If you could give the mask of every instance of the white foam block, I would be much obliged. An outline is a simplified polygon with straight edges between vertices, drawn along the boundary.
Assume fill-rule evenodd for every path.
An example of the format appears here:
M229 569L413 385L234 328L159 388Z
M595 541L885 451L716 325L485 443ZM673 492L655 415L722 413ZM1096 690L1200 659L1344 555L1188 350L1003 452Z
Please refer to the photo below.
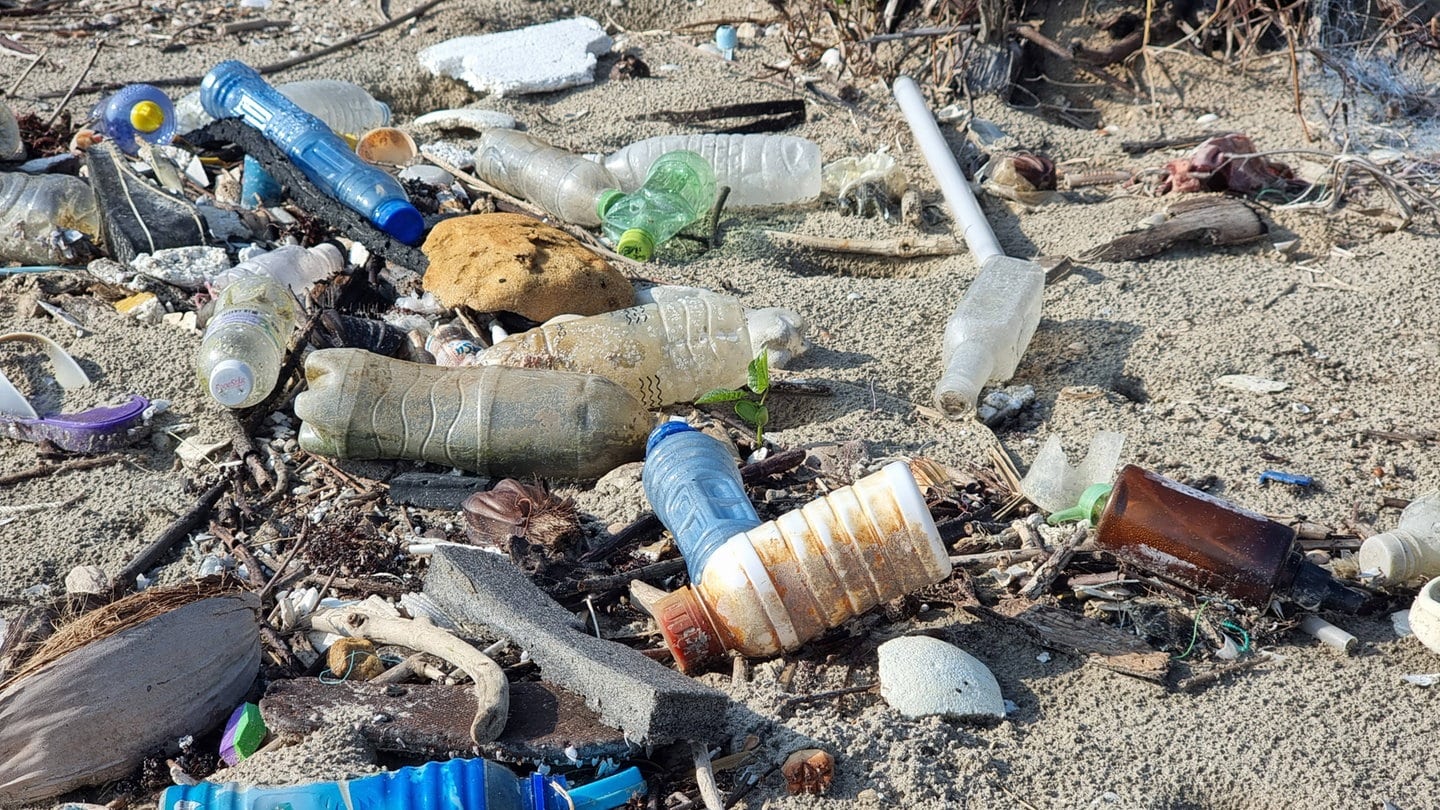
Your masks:
M477 91L492 93L497 96L553 91L593 82L597 56L610 50L613 42L596 20L582 16L500 33L454 38L425 49L418 54L421 65L437 76L443 74L465 81Z

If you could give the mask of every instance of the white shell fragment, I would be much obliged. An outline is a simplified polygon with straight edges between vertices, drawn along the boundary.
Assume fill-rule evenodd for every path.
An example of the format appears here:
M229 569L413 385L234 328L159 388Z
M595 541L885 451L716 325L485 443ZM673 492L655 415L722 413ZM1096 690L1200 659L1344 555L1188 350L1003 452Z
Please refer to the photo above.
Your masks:
M1276 393L1286 390L1289 386L1288 382L1279 381L1248 374L1236 374L1218 377L1215 381L1216 385L1246 392L1260 394Z
M416 127L433 127L439 129L448 129L467 130L482 133L490 129L515 129L519 125L514 117L502 112L479 109L448 109L431 112L414 119L412 125Z
M878 648L881 693L890 706L910 718L940 715L959 719L985 722L1004 719L1005 703L996 679L986 665L957 647L940 640L924 636L910 636L891 640Z

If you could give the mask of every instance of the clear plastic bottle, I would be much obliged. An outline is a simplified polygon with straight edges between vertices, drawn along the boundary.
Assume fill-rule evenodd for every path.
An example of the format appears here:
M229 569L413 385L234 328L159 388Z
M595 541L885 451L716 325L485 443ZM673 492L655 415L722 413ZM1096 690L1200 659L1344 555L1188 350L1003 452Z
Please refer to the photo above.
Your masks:
M653 163L643 185L631 194L609 189L602 193L597 202L605 234L615 243L617 252L636 261L648 261L655 248L707 213L716 200L717 188L714 173L706 159L694 152L678 151L664 154Z
M89 184L76 177L56 174L34 175L19 173L0 173L0 260L20 262L24 264L70 264L64 241L51 237L56 230L76 230L96 240L100 239L100 217L95 196Z
M156 144L167 144L172 140L177 128L174 106L168 96L158 88L147 84L132 84L124 87L97 105L92 116L98 119L97 128L128 155L138 154L140 140Z
M640 459L652 418L643 406L619 386L600 376L497 367L445 368L396 360L355 349L329 349L312 352L305 364L308 387L295 401L295 413L303 420L298 442L307 451L343 458L420 460L496 475L595 479L622 463Z
M657 516L671 530L689 569L691 584L658 600L652 611L681 671L693 671L713 665L727 648L748 656L767 656L793 649L873 607L947 578L952 566L917 483L906 464L900 461L769 522L759 523L747 499L734 460L722 443L674 421L657 427L648 444L641 483Z
M395 179L383 171L360 160L345 141L319 119L307 113L264 81L258 72L243 63L231 60L216 65L202 81L201 100L207 113L216 117L238 116L280 148L299 169L327 195L366 216L375 226L405 244L418 244L424 232L424 220Z
M821 194L821 155L818 145L807 139L783 134L702 134L661 136L638 141L604 158L601 162L624 191L631 191L642 185L652 165L661 155L680 150L699 153L712 167L717 184L731 189L726 201L727 209L799 204L813 200Z
M256 404L269 395L276 385L288 342L298 323L298 303L286 285L264 274L240 279L226 288L217 298L215 310L207 326L196 361L200 381L215 401L229 408L243 408Z
M475 155L475 172L480 178L507 193L533 203L565 221L587 227L599 226L601 222L596 203L603 192L621 186L601 165L550 144L528 134L507 129L491 129L484 133Z
M351 82L336 80L307 80L276 85L275 89L308 113L322 120L338 135L356 137L371 129L388 125L392 116L390 108L382 102L375 100L365 88ZM175 103L176 114L181 132L187 132L209 123L213 118L204 111L198 90L183 97Z
M1396 530L1368 537L1362 544L1357 554L1361 571L1378 571L1388 582L1399 583L1414 579L1440 576L1440 491L1434 491L1413 500L1403 511Z
M308 249L297 245L284 246L252 258L216 275L210 282L212 289L222 291L241 279L258 276L267 277L286 285L297 297L303 296L314 283L338 274L345 268L345 261L338 247L330 243L324 243Z
M935 402L950 418L960 418L974 411L980 391L988 380L1003 381L1012 377L1039 322L1044 284L1044 272L1034 263L1001 255L987 259L947 322L942 345L942 373L935 390Z
M632 768L571 791L564 777L550 778L537 773L523 778L499 763L481 759L451 759L346 780L274 787L208 782L167 788L161 796L158 810L335 810L339 808L364 808L378 810L609 810L646 791L637 769Z
M797 314L778 308L747 310L733 297L706 291L693 294L658 294L655 302L603 314L547 324L510 337L485 350L478 358L481 364L599 374L619 384L647 408L690 401L715 388L737 388L745 384L749 362L769 346L754 339L755 334L773 335L779 323L787 335L776 339L777 344L794 345L788 335L803 328L803 322Z

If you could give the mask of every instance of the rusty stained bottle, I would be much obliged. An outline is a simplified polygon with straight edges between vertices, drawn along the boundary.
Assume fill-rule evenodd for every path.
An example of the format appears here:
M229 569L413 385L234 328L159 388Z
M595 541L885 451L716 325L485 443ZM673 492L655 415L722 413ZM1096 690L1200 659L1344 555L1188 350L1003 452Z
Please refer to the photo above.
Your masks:
M1121 560L1197 592L1220 595L1257 608L1266 608L1274 597L1285 596L1305 606L1356 612L1363 607L1367 597L1334 581L1328 572L1306 559L1295 545L1295 529L1133 465L1127 465L1119 473L1109 500L1096 528L1095 543Z

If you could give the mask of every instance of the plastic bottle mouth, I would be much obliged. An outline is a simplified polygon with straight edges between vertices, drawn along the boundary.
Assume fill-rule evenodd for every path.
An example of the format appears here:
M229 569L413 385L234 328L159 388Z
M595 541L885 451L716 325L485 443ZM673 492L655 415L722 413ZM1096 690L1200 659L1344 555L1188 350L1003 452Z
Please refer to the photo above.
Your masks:
M654 614L666 644L670 650L680 671L687 673L701 671L713 665L724 656L725 646L708 614L691 587L687 586L668 595L657 602L654 608Z
M145 100L139 102L133 106L130 112L129 119L132 127L139 132L146 133L153 133L160 129L165 121L165 114L160 105L152 101Z
M617 250L621 255L636 261L643 262L648 261L653 254L654 244L653 238L643 229L631 228L622 233L617 243Z

